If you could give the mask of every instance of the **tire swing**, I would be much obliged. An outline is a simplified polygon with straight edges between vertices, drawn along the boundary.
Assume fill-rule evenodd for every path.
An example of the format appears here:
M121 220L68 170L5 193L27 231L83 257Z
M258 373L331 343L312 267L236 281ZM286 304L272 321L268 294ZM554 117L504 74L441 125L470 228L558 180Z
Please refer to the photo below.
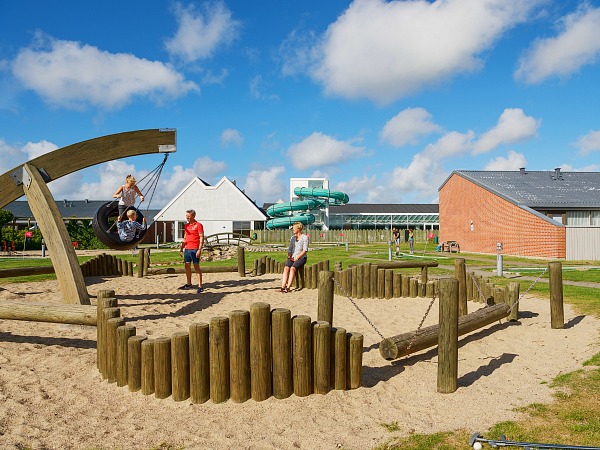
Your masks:
M119 250L126 250L135 249L139 243L143 240L147 232L147 228L138 232L133 240L126 242L122 241L119 236L116 225L117 219L119 214L118 209L118 200L113 200L102 205L95 214L92 221L92 227L95 235L103 244L112 249ZM150 177L146 183L139 189L143 192L146 191L151 193L146 210L146 215L150 205L163 168L168 158L168 154L166 154L161 164L140 180L140 184L145 179ZM131 206L127 210L134 209L137 214L136 221L142 223L144 215L139 208L140 202L137 207Z

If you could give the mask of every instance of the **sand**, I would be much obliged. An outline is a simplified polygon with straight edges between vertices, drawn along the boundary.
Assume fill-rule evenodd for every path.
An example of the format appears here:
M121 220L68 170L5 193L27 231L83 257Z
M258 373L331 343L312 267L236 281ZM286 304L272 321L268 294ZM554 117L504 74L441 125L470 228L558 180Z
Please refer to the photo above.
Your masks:
M517 323L497 323L460 338L459 356L459 389L453 394L436 393L437 357L435 348L392 362L384 361L377 350L380 337L347 298L335 296L334 324L364 334L363 387L350 391L332 391L327 394L257 401L193 404L189 401L161 400L103 381L96 367L96 327L0 320L0 448L55 448L150 449L162 444L193 449L294 449L366 449L409 434L463 429L482 432L499 421L519 419L515 407L552 401L551 380L559 374L579 369L583 361L599 351L600 320L576 314L569 306L565 306L566 329L551 329L548 301L526 296L521 301L521 320ZM236 309L247 309L257 300L316 318L317 290L307 290L279 293L277 275L243 278L230 274L204 274L206 292L200 295L176 289L185 281L183 275L163 275L144 278L87 278L88 290L95 305L95 294L102 289L115 289L127 321L137 327L137 334L157 337L187 330L192 322L205 322ZM355 301L384 336L391 336L416 329L430 300L403 298L388 300L363 299ZM61 303L56 281L0 285L0 300L13 299ZM437 303L423 326L437 323ZM397 431L388 431L382 424L397 424ZM481 304L469 303L469 312L479 308Z

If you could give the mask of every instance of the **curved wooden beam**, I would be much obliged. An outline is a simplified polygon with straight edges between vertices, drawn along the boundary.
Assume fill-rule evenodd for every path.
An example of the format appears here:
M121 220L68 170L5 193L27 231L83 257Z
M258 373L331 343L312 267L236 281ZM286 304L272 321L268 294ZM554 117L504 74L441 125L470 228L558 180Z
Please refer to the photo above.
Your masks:
M30 165L39 169L46 183L79 170L111 160L145 154L174 152L176 144L176 131L172 129L151 129L119 133L101 137L77 143L61 148L28 161ZM23 163L0 176L0 208L17 199L24 194L20 178L23 171Z

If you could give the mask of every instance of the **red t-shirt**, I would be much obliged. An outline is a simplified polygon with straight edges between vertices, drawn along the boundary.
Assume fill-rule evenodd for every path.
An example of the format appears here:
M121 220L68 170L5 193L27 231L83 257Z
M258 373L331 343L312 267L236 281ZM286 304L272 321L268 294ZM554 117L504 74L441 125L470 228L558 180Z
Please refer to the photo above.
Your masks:
M200 245L200 234L204 235L203 225L197 221L192 222L184 224L184 235L185 249L199 249Z

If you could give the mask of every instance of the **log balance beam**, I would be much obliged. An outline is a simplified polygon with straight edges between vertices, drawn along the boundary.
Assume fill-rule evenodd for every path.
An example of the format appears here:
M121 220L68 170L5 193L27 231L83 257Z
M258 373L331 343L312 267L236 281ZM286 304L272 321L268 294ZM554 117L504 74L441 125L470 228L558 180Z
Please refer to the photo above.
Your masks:
M147 268L147 275L174 274L185 274L185 268L181 267L157 267L155 268ZM234 272L238 272L238 266L202 266L201 269L202 273L219 273Z
M439 325L434 325L421 329L416 336L414 331L387 338L381 341L379 347L381 356L387 360L394 360L430 347L434 346L438 344L439 330ZM459 317L458 322L458 337L490 324L508 316L510 312L510 306L506 304L499 304L482 308L472 313Z
M9 300L0 302L0 319L45 322L97 326L97 310L96 306L72 304L62 304L58 305L43 303L16 301Z

